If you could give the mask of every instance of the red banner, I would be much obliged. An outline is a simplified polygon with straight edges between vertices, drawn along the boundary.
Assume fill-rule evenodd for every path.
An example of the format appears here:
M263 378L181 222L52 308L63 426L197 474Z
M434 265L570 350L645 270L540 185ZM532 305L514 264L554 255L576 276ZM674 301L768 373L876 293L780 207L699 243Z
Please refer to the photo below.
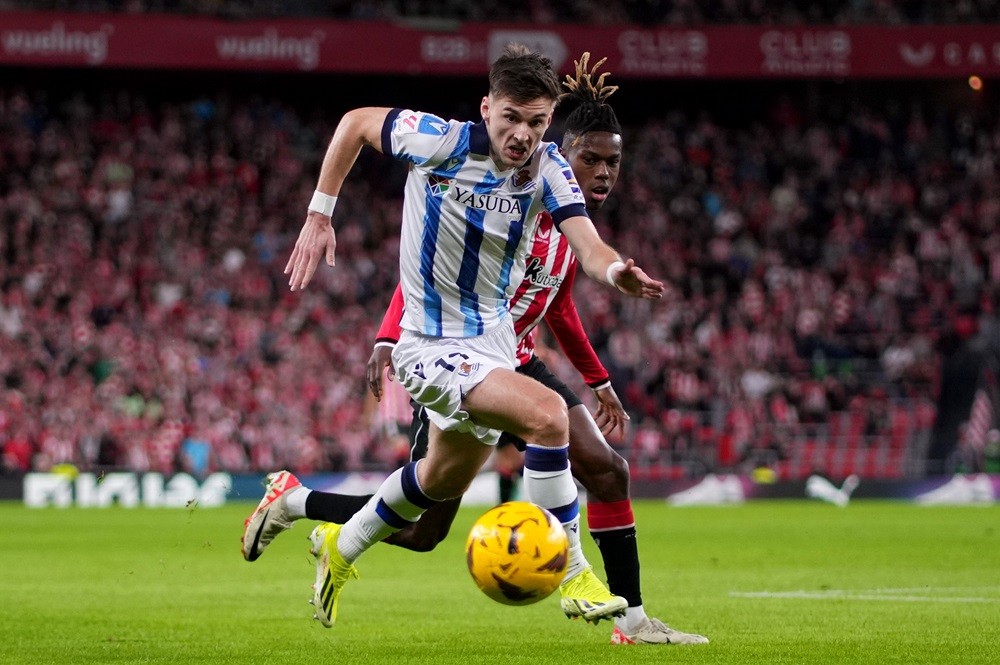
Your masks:
M618 76L642 78L851 78L922 78L978 75L984 77L1000 77L1000 24L967 26L874 27L798 26L794 27L740 26L642 28L633 26L545 26L469 23L441 24L449 29L395 23L268 19L233 22L204 17L59 13L0 13L0 66L146 68L452 75L480 75L508 41L519 41L547 53L565 73L572 67L572 58L586 50L608 59L607 68Z

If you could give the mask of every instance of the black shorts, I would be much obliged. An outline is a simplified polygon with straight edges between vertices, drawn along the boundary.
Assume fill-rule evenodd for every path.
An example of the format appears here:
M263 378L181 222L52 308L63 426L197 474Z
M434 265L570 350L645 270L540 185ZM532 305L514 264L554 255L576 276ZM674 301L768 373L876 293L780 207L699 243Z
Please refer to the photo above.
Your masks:
M558 393L565 400L568 410L582 404L580 398L562 381L551 372L541 360L533 356L527 363L517 368L516 371L532 378ZM429 424L425 408L410 400L415 412L409 430L409 435L411 454L411 461L423 458L427 453ZM525 441L511 434L503 432L496 447L513 445L522 452L525 450Z

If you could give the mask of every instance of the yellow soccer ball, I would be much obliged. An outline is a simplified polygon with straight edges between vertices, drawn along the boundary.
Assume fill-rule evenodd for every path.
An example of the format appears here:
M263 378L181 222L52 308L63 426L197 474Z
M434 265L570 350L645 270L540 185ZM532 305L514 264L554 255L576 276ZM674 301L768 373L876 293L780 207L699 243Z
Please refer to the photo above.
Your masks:
M508 605L528 605L544 599L557 589L565 577L569 557L567 536L560 522L548 511L534 504L521 501L514 501L502 504L484 513L473 525L466 543L467 565L474 581L485 594L497 602Z

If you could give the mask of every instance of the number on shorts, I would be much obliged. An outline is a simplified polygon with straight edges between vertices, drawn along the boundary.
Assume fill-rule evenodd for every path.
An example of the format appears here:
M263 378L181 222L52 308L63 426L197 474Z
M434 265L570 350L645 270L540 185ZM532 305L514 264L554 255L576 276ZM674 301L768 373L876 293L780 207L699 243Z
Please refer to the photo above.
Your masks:
M444 358L440 358L435 362L435 366L441 367L451 372L455 372L456 366L448 362ZM463 353L455 352L457 353L452 353L447 356L450 360L459 357L464 360L468 360L469 356Z

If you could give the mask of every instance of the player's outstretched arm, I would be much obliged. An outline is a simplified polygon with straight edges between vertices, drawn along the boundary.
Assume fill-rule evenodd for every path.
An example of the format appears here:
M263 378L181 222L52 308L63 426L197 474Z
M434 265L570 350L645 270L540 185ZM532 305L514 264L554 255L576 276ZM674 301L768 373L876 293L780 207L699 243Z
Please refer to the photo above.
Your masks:
M283 273L290 274L289 286L292 291L304 289L311 280L321 259L325 257L327 264L331 266L335 265L336 238L332 225L332 216L338 194L347 175L353 166L363 146L369 145L381 151L381 128L390 109L369 107L349 111L341 120L331 140L324 158L314 195L304 224Z
M593 418L604 436L608 436L617 429L623 434L629 417L611 385L609 373L603 365L586 334L572 295L575 282L576 268L574 265L558 288L544 319L565 354L586 382L594 391L598 401L598 408Z
M650 278L642 269L635 265L634 261L630 258L623 262L619 259L609 264L605 272L605 279L623 293L637 297L648 299L658 299L662 297L664 286L662 282Z
M569 217L562 222L559 229L568 240L573 251L586 273L597 281L609 283L625 294L646 299L660 299L664 290L663 283L650 277L630 259L623 261L615 250L602 240L590 219L584 216Z

